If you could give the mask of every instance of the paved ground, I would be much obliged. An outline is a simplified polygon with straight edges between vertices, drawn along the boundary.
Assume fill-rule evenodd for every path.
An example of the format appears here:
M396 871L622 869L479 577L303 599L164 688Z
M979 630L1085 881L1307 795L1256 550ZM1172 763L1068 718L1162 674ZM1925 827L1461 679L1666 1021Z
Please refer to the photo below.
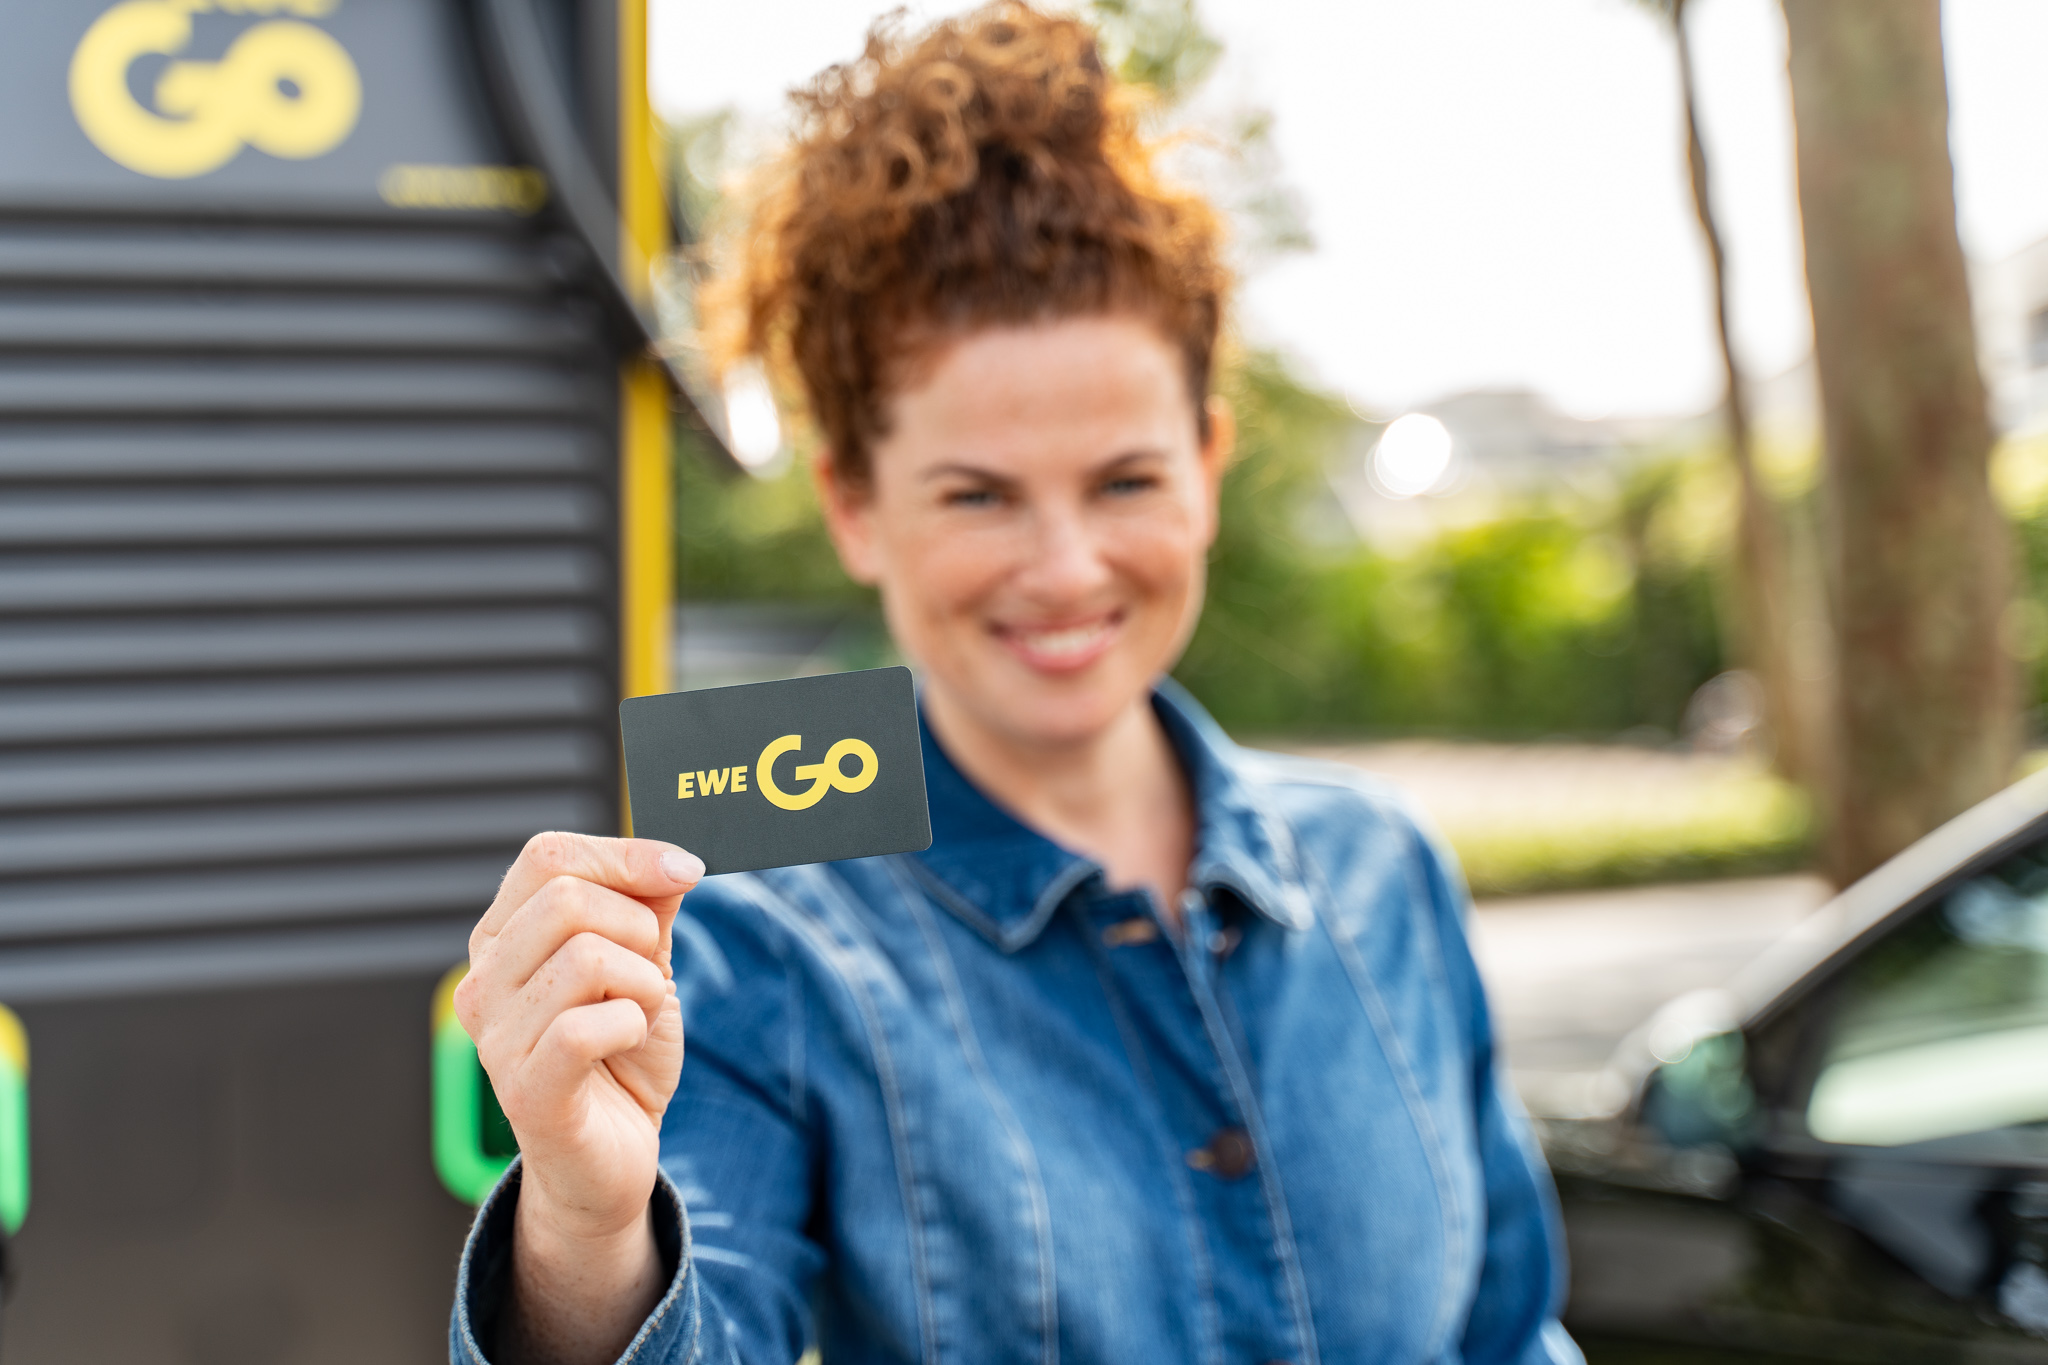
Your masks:
M1571 1108L1575 1080L1602 1065L1622 1037L1665 1000L1688 989L1719 984L1827 898L1827 886L1815 877L1793 876L1562 894L1481 902L1474 917L1473 937L1510 1067L1530 1107L1549 1113Z

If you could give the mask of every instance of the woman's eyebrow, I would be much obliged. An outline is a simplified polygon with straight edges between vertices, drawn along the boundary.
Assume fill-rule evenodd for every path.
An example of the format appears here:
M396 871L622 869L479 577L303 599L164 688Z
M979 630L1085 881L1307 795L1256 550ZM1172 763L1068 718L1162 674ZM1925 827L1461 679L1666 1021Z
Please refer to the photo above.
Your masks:
M1165 456L1164 452L1153 448L1146 447L1123 452L1098 465L1095 472L1099 475L1113 474L1127 466L1163 460Z
M947 463L929 468L919 474L920 481L929 481L945 478L966 478L998 484L1008 484L1014 481L1010 477L985 468L963 463Z
M1016 480L1013 476L968 463L951 462L931 467L918 473L921 483L950 478L970 479L1005 487L1014 485ZM1095 466L1091 472L1096 477L1111 475L1131 465L1157 462L1165 458L1163 451L1146 447L1122 452Z

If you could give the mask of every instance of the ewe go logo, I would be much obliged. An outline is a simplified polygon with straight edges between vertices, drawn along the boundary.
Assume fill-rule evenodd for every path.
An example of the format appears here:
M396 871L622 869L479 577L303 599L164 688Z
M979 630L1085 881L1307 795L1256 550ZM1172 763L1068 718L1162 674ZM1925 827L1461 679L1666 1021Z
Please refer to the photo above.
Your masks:
M774 739L761 751L752 774L761 795L780 809L798 811L815 806L830 788L854 794L870 787L878 772L878 758L874 749L862 739L845 738L832 745L819 762L795 765L792 775L796 781L810 781L809 787L794 793L781 789L772 771L779 757L802 750L802 736L793 734ZM744 766L678 773L678 799L746 792L749 773ZM859 759L858 771L849 776L842 767L848 758Z
M355 128L362 102L361 80L349 54L326 32L302 20L330 12L337 0L127 0L104 13L89 29L74 54L69 73L70 100L81 129L109 158L139 173L163 179L188 179L220 168L247 146L287 159L311 159L335 149ZM238 35L218 61L178 60L193 37L193 14L214 12L299 15L256 23ZM139 102L130 83L131 67L150 55L173 58L158 75L148 100Z

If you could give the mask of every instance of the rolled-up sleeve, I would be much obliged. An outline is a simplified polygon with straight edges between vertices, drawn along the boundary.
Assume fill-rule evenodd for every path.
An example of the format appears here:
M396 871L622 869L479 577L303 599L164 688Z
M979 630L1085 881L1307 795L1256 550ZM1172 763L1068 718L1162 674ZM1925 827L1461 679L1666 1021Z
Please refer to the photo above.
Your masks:
M514 1216L521 1183L520 1167L516 1161L480 1208L459 1264L455 1304L450 1329L450 1358L454 1365L488 1365L509 1286ZM620 1362L678 1362L698 1360L701 1320L696 1283L691 1275L687 1218L679 1192L664 1171L659 1175L651 1206L656 1241L671 1276L663 1295L621 1356Z

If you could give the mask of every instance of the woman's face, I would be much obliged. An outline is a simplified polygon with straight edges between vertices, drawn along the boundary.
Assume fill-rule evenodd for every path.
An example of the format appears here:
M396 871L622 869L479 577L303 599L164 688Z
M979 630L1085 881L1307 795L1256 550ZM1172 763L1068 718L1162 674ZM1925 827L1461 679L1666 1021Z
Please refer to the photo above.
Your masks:
M844 564L856 579L879 586L890 630L950 715L1027 746L1075 744L1104 733L1174 663L1192 630L1201 606L1206 553L1215 533L1218 484L1232 435L1228 411L1214 404L1207 444L1199 436L1178 352L1149 323L1117 315L981 330L950 344L890 406L890 433L873 449L868 487L849 489L820 465L822 499Z

